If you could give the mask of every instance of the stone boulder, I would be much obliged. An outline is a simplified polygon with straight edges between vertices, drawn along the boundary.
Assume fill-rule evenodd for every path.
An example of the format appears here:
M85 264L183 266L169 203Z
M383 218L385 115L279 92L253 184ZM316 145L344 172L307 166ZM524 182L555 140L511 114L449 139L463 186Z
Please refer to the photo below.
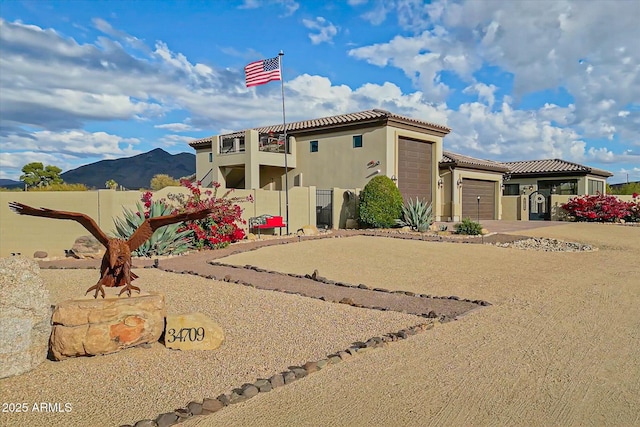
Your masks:
M48 350L48 343L51 330L51 310L48 291L45 287L40 275L40 270L36 262L22 257L0 258L0 378L12 376L30 371L46 359Z
M223 342L225 338L222 328L210 318L201 313L193 313L182 315L170 315L166 317L165 342L165 346L169 348L183 350L213 350L219 347Z
M73 254L80 258L100 258L104 255L105 249L103 245L93 236L89 235L81 236L76 239L71 250Z
M354 219L346 219L346 223L345 225L346 229L355 229L359 228L359 225L358 220Z
M114 353L126 348L158 341L163 331L166 311L164 294L142 292L138 294L134 293L131 297L125 296L118 297L119 288L106 288L106 299L95 299L91 296L62 302L55 307L52 318L53 328L50 344L51 354L57 360L73 357Z
M297 234L299 235L310 236L314 236L319 234L318 228L316 226L312 225L306 225L297 230Z

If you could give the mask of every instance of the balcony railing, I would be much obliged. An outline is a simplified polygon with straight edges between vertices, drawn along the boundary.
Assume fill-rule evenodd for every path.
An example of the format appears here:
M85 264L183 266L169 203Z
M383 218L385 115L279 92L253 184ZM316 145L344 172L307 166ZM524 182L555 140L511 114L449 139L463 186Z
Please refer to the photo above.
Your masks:
M263 152L281 153L285 153L284 139L282 134L260 134L258 149ZM219 140L219 151L221 155L240 153L245 152L246 148L245 142L245 138L241 136L242 137L230 137ZM291 152L289 146L289 153Z
M234 138L229 138L221 139L219 148L220 154L230 154L237 153L245 151L245 141L244 137L238 137Z

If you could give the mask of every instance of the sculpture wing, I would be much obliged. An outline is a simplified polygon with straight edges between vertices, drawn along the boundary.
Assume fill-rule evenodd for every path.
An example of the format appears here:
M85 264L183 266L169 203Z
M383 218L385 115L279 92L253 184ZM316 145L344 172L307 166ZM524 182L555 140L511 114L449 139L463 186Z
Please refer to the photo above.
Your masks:
M146 219L143 223L131 236L127 242L131 251L135 250L151 237L158 228L171 224L180 222L201 219L212 213L212 209L206 209L195 212L183 213L163 216Z
M101 243L106 247L108 244L109 238L98 226L94 220L88 216L82 213L61 211L44 208L35 208L16 202L9 202L9 208L16 213L23 215L61 219L72 220L76 221L82 225Z

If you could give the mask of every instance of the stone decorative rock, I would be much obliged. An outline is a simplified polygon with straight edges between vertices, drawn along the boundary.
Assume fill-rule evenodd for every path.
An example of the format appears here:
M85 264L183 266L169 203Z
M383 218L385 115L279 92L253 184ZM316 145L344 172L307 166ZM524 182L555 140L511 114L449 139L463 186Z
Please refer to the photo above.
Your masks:
M206 398L208 399L204 399L202 406L203 412L205 414L214 413L218 411L224 407L225 406L220 400L216 399L212 399Z
M33 258L41 259L46 258L48 257L48 253L45 251L35 251L33 255Z
M297 230L297 234L299 235L310 236L315 236L319 234L319 232L316 226L312 225L306 225Z
M76 255L81 258L99 258L103 256L105 249L103 245L94 237L89 235L78 237L75 241L72 248L72 252Z
M46 359L48 350L48 343L51 332L51 312L48 292L40 276L40 270L36 262L22 257L0 258L0 378L17 375L30 371Z
M273 389L274 388L280 387L285 384L284 377L282 374L276 374L269 378L269 381Z
M202 313L192 313L183 315L171 315L166 317L165 342L165 346L169 348L183 350L215 350L222 344L225 338L222 328L216 323Z
M118 288L107 288L106 299L94 299L91 295L61 303L55 307L52 319L54 325L50 343L51 353L56 360L61 360L69 357L86 356L113 353L129 347L158 341L164 329L164 318L166 314L164 295L155 293L134 294L130 297L117 297Z
M357 229L358 227L358 221L355 219L347 219L346 222L346 226L345 224L346 229Z

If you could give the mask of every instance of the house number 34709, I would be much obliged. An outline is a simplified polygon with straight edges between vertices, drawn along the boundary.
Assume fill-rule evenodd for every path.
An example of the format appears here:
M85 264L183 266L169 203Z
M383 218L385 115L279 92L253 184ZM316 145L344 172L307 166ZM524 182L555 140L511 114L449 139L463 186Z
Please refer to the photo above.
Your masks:
M196 341L200 341L204 340L205 336L205 331L203 327L196 328L182 328L177 331L173 328L167 330L168 338L167 342L171 343L177 341L182 342L189 341L193 342Z

